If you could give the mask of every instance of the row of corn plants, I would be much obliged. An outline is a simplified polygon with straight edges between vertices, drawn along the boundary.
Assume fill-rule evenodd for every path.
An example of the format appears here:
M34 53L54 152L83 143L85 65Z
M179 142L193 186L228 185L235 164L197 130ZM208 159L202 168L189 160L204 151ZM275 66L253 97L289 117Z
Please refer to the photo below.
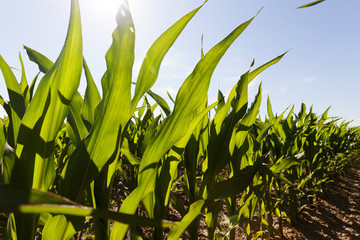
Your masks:
M273 116L270 100L268 98L268 117L262 122L259 118L253 126L252 133L249 137L246 146L247 150L242 157L242 164L251 164L257 159L254 154L263 159L263 164L268 167L259 169L248 189L241 195L240 207L237 224L242 225L250 236L250 222L255 219L261 225L254 238L260 237L265 239L274 237L275 233L283 237L282 228L284 221L292 225L296 222L305 206L316 206L316 199L323 194L325 187L337 177L344 173L344 169L356 160L359 144L358 127L348 128L349 122L344 121L340 123L338 118L329 118L327 114L329 109L319 116L312 112L312 108L306 113L306 107L303 103L299 114L294 114L294 106L285 117L286 110L279 116ZM264 129L266 132L264 137Z
M0 102L7 114L0 122L0 154L1 158L0 199L1 222L7 221L0 229L8 239L72 239L80 236L86 225L90 223L91 231L96 239L140 239L141 234L136 226L150 227L153 239L178 239L186 232L191 239L198 239L200 221L205 221L208 238L236 239L236 227L244 226L250 239L252 234L251 223L256 220L261 221L261 228L256 231L256 237L272 237L285 221L293 222L306 204L312 204L327 184L351 162L349 157L357 147L357 129L348 128L347 123L337 124L338 119L327 118L327 112L320 116L306 110L304 104L299 114L294 114L293 109L286 115L274 116L268 99L268 116L264 121L258 118L262 95L261 84L252 103L249 103L248 84L265 69L281 60L285 53L254 69L252 61L248 71L241 76L226 99L219 90L217 102L209 103L207 93L213 71L229 47L249 25L254 18L242 23L207 53L201 52L200 60L183 83L174 99L169 95L174 106L171 110L165 99L150 90L157 79L162 60L186 26L202 7L197 8L185 15L163 33L150 47L140 69L132 92L132 71L134 60L135 29L127 3L122 4L116 18L117 26L113 33L113 41L106 55L106 71L101 80L102 95L99 91L83 55L79 4L77 0L72 0L70 21L66 41L55 63L41 53L25 46L28 58L38 66L40 71L29 85L21 55L20 59L22 76L19 82L6 62L0 55L0 68L4 77L9 97L8 102L0 97ZM78 91L80 76L84 70L87 84L84 97ZM230 223L226 228L219 225L218 216L225 211ZM182 217L175 221L166 220L170 208ZM119 209L113 208L115 201Z

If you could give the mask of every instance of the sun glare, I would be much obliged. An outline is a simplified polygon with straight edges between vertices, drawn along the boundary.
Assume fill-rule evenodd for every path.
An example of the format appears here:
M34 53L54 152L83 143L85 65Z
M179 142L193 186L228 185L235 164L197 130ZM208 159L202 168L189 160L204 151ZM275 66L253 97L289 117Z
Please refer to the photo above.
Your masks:
M101 15L111 16L115 16L120 6L125 0L101 0L103 1L95 0L85 0L81 3L87 6L86 7L91 9L92 11L97 13Z

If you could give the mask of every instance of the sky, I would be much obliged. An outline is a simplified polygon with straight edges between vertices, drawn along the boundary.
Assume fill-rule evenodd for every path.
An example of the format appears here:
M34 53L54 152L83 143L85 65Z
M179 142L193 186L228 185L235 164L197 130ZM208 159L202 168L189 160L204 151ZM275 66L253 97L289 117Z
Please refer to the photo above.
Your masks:
M239 25L252 17L263 8L250 25L228 50L214 72L209 91L209 102L216 101L218 88L226 95L237 82L242 74L248 70L253 59L257 67L290 49L282 60L262 73L250 84L249 97L252 102L259 85L262 81L263 98L260 112L262 116L266 113L266 98L270 97L274 112L279 114L289 106L295 105L295 113L300 110L301 103L305 103L309 108L312 104L314 112L320 114L330 107L329 115L351 121L353 126L360 126L360 33L358 29L360 21L359 11L360 0L328 0L311 8L299 9L295 8L312 0L209 0L187 26L164 59L157 81L152 90L162 96L169 102L166 91L174 97L178 89L200 59L201 36L204 35L204 51L208 51ZM70 0L15 0L11 1L0 1L0 54L11 67L20 69L19 51L23 57L29 82L38 72L37 66L29 61L22 45L26 45L40 52L55 61L61 50L66 36L70 11ZM136 38L135 49L134 82L146 52L154 41L169 27L184 15L202 4L203 0L128 0L134 21ZM105 71L105 54L112 42L111 34L116 26L115 15L122 0L80 0L83 41L83 52L97 85L101 89L100 80ZM0 74L0 94L7 101L8 97L2 74ZM86 85L83 77L79 89L80 93L84 94ZM14 69L14 74L20 79L21 73ZM4 111L0 110L0 116L5 115Z

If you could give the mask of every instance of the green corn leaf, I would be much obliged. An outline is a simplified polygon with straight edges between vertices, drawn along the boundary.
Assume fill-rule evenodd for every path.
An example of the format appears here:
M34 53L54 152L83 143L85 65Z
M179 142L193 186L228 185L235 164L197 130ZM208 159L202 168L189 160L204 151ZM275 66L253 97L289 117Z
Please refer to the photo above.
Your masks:
M142 153L144 153L147 147L150 143L155 135L158 127L159 125L159 121L161 116L159 115L158 117L154 118L146 129L146 131L143 143L140 150L141 150Z
M217 107L216 108L216 112L218 112L225 104L225 98L223 94L220 90L218 90L218 94L217 98L219 103Z
M239 149L242 146L250 128L254 123L259 112L259 110L261 103L261 97L262 93L261 88L262 85L260 84L258 92L255 98L255 100L252 104L250 108L245 115L240 121L235 137L236 137L236 145ZM231 146L231 141L230 144Z
M258 75L266 69L271 66L275 64L281 60L282 58L287 52L286 52L282 54L273 59L266 63L254 70L249 73L249 75L248 79L249 83Z
M170 197L172 204L175 210L176 209L182 217L185 216L186 212L184 204L180 196L175 193L172 190L170 193Z
M216 114L213 121L213 124L210 131L210 138L208 147L208 167L204 175L204 179L201 186L201 191L204 195L205 186L209 187L214 180L214 176L222 170L229 161L234 151L235 141L233 141L235 132L235 127L239 120L243 117L246 112L248 101L248 72L243 74L237 84L230 93L226 103Z
M147 93L159 104L159 105L164 112L165 112L166 116L169 116L171 112L171 111L166 101L160 96L150 90L149 89Z
M81 93L76 92L70 104L70 110L67 117L67 131L72 142L75 146L78 146L82 140L83 139L87 136L88 132L88 131L83 120L81 116L81 109L84 104L82 103L84 102L80 94Z
M275 173L280 173L282 171L287 169L292 166L300 164L299 160L297 158L293 157L291 157L283 158L283 156L279 159L278 159L274 165L270 167L270 170Z
M11 116L11 108L9 103L4 101L3 97L0 95L0 103L5 111L8 115L9 116Z
M25 112L25 103L23 95L18 82L17 81L10 67L5 61L1 55L0 56L0 68L4 77L4 78L8 92L10 103L16 114L19 119L23 119L22 118Z
M20 89L24 98L25 102L25 107L26 109L30 101L30 95L28 83L26 77L25 70L22 58L20 52L19 54L19 58L21 63L22 77L21 75Z
M104 209L96 209L78 204L64 197L48 192L19 185L5 184L0 184L0 192L2 193L0 196L0 211L5 212L11 212L32 214L37 213L47 213L45 212L56 214L80 216L90 216L115 220L137 226L170 227L176 225L176 223L169 221L148 219L134 215L125 214L114 212Z
M156 190L153 192L151 192L144 196L142 200L142 204L143 204L150 219L151 218L155 218L156 205L160 204L160 206L162 209L162 210L167 207L166 206L164 207L162 203L164 201L158 201L163 199L163 193L158 192L157 194ZM162 218L164 217L159 214L157 214L156 217L160 216L160 218ZM174 162L178 162L178 160L174 160ZM171 162L169 165L173 164L173 162ZM168 166L165 167L168 168Z
M286 119L287 127L289 128L286 130L290 132L294 126L294 121L292 119L294 108L294 106L293 106L290 111Z
M74 0L72 2L71 15L67 39L60 55L55 64L40 82L36 92L23 119L19 132L18 146L16 152L17 157L14 168L14 172L12 176L12 182L46 190L50 186L55 174L52 160L54 148L54 140L63 123L68 111L68 107L74 94L76 93L80 80L82 60L82 43L80 17L78 1Z
M219 205L221 205L222 204L218 202L220 201L213 201L208 204L207 205L205 211L205 222L207 227L208 233L208 239L215 239L215 234L214 234L217 223L217 216L219 212Z
M176 143L174 147L170 150L162 164L161 168L159 170L160 174L156 181L155 197L156 199L155 204L157 205L154 206L149 203L149 209L150 213L154 207L157 212L157 217L160 218L164 217L170 196L171 189L173 181L177 178L178 169L178 165L180 162L181 156L190 139L193 134L195 129L208 113L210 110L216 106L217 102L216 102L211 105L205 108L193 119L191 123L188 131L186 135ZM203 105L205 106L205 101Z
M76 233L75 229L73 228L66 228L67 218L63 215L58 215L56 216L50 217L47 221L43 229L42 234L42 238L45 239L54 239L52 240L61 239L71 239Z
M298 9L303 8L305 8L313 6L322 2L326 0L319 0L303 5L299 7L298 8Z
M330 107L328 107L321 116L320 120L318 122L319 125L324 125L326 120L329 118L327 117L328 113L329 109L330 111Z
M25 204L19 206L15 208L1 208L2 211L11 211L21 213L30 214L48 212L54 214L70 215L83 217L90 216L100 218L108 219L112 219L115 221L124 223L136 226L144 227L148 226L155 227L163 227L161 228L176 226L177 224L171 221L151 219L140 217L136 215L126 214L111 211L103 209L96 209L80 205L72 205L50 204Z
M273 126L273 124L268 124L262 129L261 130L261 131L257 137L256 136L256 141L259 143L267 136L269 131Z
M248 101L248 72L243 74L237 84L234 86L229 95L227 101L220 110L218 110L214 118L213 122L215 126L216 134L219 134L226 118L229 122L226 131L225 129L221 130L224 132L227 131L231 131L236 122L242 117L246 110ZM231 116L232 117L228 117L231 106L233 109ZM229 132L223 136L227 135L231 132Z
M280 122L283 118L283 116L287 110L289 108L287 108L280 114L281 115L273 120L272 121L275 131L282 137L283 137L284 141L286 138L286 136L282 130L282 128ZM292 110L290 112L294 111L293 110L293 107Z
M84 120L89 131L90 131L91 126L94 124L94 120L95 116L94 117L95 110L99 103L100 103L101 99L99 92L96 86L92 76L85 60L84 58L83 60L83 66L86 78L87 84L84 100L81 110L81 115Z
M145 109L148 103L148 101L146 97L144 97L144 99L143 103L141 107L135 109L137 110L134 111L138 111L138 118L141 119L145 111Z
M207 199L217 199L230 197L240 193L244 191L253 181L254 176L256 172L259 167L254 165L252 166L248 166L241 170L233 177L228 180L222 181L214 184L212 188L208 190L208 195Z
M1 195L0 198L0 206L2 211L11 211L22 205L33 204L33 205L38 204L52 204L71 205L75 205L77 204L65 198L55 194L44 191L23 186L24 185L6 184L0 184Z
M234 112L235 112L234 119L233 121L236 122L241 118L246 110L248 103L248 72L241 76L242 79L241 79L237 88L236 89L236 93L235 97L231 102L231 106Z
M6 140L5 131L5 125L3 119L0 118L0 162L2 165L2 160L4 153Z
M173 103L175 103L175 101L169 92L167 90L167 94L169 98L172 102Z
M50 70L54 64L54 63L45 56L42 54L24 45L24 48L26 51L30 60L37 64L40 70L40 71L34 78L30 86L30 100L32 100L35 86L37 79L41 72L45 74L50 71Z
M2 161L0 171L1 169L1 180L0 182L7 184L11 182L10 181L13 169L15 162L15 150L6 142L5 142L3 154L1 157L2 157Z
M137 105L141 97L152 87L156 80L158 76L159 70L162 60L183 30L195 14L199 11L202 6L201 6L190 12L184 16L164 32L153 44L148 51L143 62L139 72L138 78L135 89L135 93L132 102L132 113Z
M206 98L209 85L212 74L221 58L229 47L235 40L245 29L249 25L253 18L238 27L224 39L209 51L198 63L193 71L180 88L175 101L174 111L170 117L165 120L160 130L148 147L145 152L140 165L138 179L139 185L122 204L120 211L128 213L134 213L138 205L145 195L153 191L155 186L156 166L161 157L179 140L187 133L190 123L193 118L193 114L200 106ZM122 239L126 232L128 226L115 224L111 235L111 239Z
M201 111L191 122L189 129L186 135L178 141L175 145L176 148L181 149L185 148L189 140L195 129L204 118L209 111L215 107L218 103L218 101L215 102Z
M4 183L5 182L3 178L4 170L4 155L6 139L5 134L5 126L3 121L0 117L0 183Z
M286 119L288 122L291 121L291 118L294 111L294 106L292 106L291 110L289 112L287 117L286 118Z
M265 175L268 175L269 177L273 177L282 181L290 185L291 186L293 186L293 184L290 180L285 177L280 173L278 173L269 169L267 166L262 166L259 168L259 172Z
M204 36L202 33L201 42L201 58L203 58L205 56L203 48L203 40Z
M223 103L221 107L222 108L218 108L215 116L213 120L213 122L215 126L216 134L219 134L223 123L225 119L228 115L231 108L231 103L232 101L235 97L237 88L240 88L240 83L241 85L241 78L231 91L225 104Z
M271 103L270 101L270 97L268 95L267 102L267 113L270 121L273 121L275 118L273 114Z
M130 112L131 97L130 96L131 86L132 68L134 60L134 47L135 37L133 21L127 5L122 4L117 15L117 21L118 25L113 33L113 42L106 55L107 70L102 79L103 93L103 98L96 108L95 115L94 124L89 134L71 156L62 187L60 189L61 194L71 199L77 199L83 197L84 188L93 181L107 163L110 163L116 156L120 144L119 142L126 126L131 117ZM83 161L76 161L75 158L81 158ZM79 174L79 168L84 170Z
M304 119L306 116L306 106L303 102L301 105L301 109L298 115L298 117L300 120L304 120Z
M30 90L29 92L30 96L30 100L28 101L31 101L33 97L33 94L36 82L40 73L40 71L34 78L30 86Z
M301 180L297 187L297 189L302 190L305 185L308 181L312 181L312 177L308 177L306 178Z
M279 122L276 121L274 125L274 127L277 133L284 142L286 141L286 138L287 140L286 134L284 130L284 126L281 124L280 123L281 119L279 117L278 120Z
M89 131L94 121L94 114L96 106L98 105L101 99L100 95L91 74L89 69L84 58L83 61L83 66L87 82L87 87L85 93L84 101L80 108L81 112L81 116L85 122ZM46 73L50 70L53 65L52 61L42 54L26 46L24 46L27 52L30 59L38 65L41 72ZM32 97L33 88L36 81L37 77L36 77L30 87L30 93Z
M12 147L15 147L21 122L25 112L25 100L18 83L10 67L0 55L0 68L4 77L9 97L10 102L9 104L11 108L11 115L8 116L11 118L12 129L11 138L8 139L9 143Z
M24 45L24 49L25 49L28 55L30 60L37 64L41 72L45 74L50 71L50 70L53 66L54 63L46 57L40 53Z
M131 165L136 166L136 165L140 165L140 163L141 159L140 159L131 153L129 149L123 146L121 149L121 153L127 158Z
M205 155L202 148L202 136L206 134L207 136L207 125L203 124L207 120L207 116L201 120L199 125L189 140L184 151L183 160L184 175L184 179L186 186L187 193L190 202L194 202L198 198L199 194L197 182L198 172L198 167L204 166L204 164L201 164L201 156Z
M190 205L188 213L185 215L179 224L171 229L168 235L168 237L167 239L171 240L175 240L179 239L181 235L192 222L195 218L197 218L201 213L203 205L204 207L205 202L204 200L199 200Z
M113 176L115 172L119 156L116 156L115 160L110 164L105 166L101 172L94 181L94 189L93 193L95 201L93 203L94 206L96 206L96 209L109 209L110 207L112 184ZM110 232L110 221L107 219L103 219L96 217L94 219L94 227L95 237L99 239L108 239Z
M254 212L256 208L256 205L258 201L258 196L252 192L250 193L252 194L247 194L245 202L241 206L238 213L238 220L242 218L240 217L244 217L249 221L251 220ZM248 236L250 233L250 226L248 226L248 228L246 229Z

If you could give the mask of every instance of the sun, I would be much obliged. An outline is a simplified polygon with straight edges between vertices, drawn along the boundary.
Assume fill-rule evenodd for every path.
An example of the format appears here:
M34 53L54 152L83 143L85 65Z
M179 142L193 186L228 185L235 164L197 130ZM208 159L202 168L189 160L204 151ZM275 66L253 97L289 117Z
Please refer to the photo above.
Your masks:
M122 3L126 1L124 0L104 0L100 1L95 1L98 2L102 9L103 8L105 10L115 10L117 11Z
M102 1L96 0L82 0L80 4L81 4L82 7L87 9L88 10L89 10L97 16L103 15L101 16L105 17L110 16L115 16L118 11L121 4L127 0L100 0Z

